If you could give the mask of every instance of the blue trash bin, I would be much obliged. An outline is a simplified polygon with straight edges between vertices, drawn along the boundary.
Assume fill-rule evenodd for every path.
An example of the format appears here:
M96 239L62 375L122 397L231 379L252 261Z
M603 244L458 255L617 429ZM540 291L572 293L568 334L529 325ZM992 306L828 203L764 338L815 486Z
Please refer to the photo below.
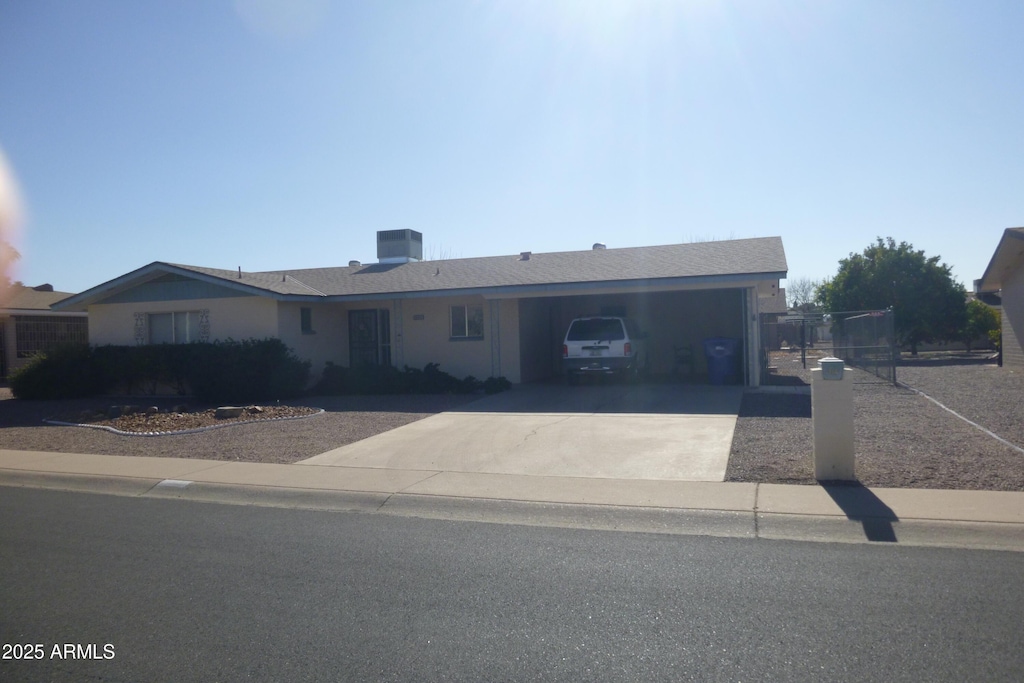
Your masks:
M740 340L734 338L714 337L705 339L703 343L708 366L709 382L714 385L722 385L735 382L736 374L736 355Z

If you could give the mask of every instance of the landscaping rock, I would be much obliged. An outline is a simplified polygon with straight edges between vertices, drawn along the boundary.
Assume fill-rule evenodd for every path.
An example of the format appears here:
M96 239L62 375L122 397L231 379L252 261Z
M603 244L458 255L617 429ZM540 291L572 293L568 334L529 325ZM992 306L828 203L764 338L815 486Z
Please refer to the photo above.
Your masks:
M214 415L215 419L230 419L240 417L244 410L243 407L224 406L216 408Z

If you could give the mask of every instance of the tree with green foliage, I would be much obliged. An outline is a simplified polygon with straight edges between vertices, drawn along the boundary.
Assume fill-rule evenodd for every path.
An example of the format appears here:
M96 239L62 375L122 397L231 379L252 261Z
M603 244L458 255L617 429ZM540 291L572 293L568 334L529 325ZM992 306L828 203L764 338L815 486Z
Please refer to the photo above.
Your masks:
M967 351L971 350L971 344L981 338L991 339L993 331L998 331L1001 327L1001 321L999 311L992 307L978 300L974 299L966 303L966 321L961 333L961 341L965 344Z
M823 283L818 290L818 297L824 309L831 312L872 310L892 308L894 312L896 341L901 347L908 347L915 356L919 344L932 342L959 340L967 320L966 295L963 285L953 280L950 267L940 261L938 256L929 257L906 242L896 243L894 238L879 239L860 254L852 254L839 262L839 269L835 277Z

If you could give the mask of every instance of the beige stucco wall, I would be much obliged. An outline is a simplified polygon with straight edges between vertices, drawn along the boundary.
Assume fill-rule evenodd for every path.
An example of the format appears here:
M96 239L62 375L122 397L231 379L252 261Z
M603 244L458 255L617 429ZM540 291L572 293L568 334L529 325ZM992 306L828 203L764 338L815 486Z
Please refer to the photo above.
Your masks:
M428 363L440 363L440 370L460 378L471 375L481 380L491 376L504 376L514 384L520 381L519 354L518 302L511 300L495 301L496 306L479 296L409 299L401 302L402 321L401 356L403 364L416 368L422 368ZM484 313L484 339L450 339L450 305L481 305ZM494 345L496 328L498 345ZM492 364L492 348L495 353ZM395 334L394 322L391 333Z
M278 336L277 302L263 297L231 297L229 298L201 299L182 301L163 301L93 305L89 307L89 342L94 345L135 345L135 314L195 311L205 309L209 311L210 341L232 339L239 340L251 338L259 339Z
M1002 297L1002 342L1003 366L1016 369L1024 368L1024 267L1019 267L1003 282Z
M511 382L518 383L522 382L521 368L520 327L520 301L515 300L496 300L489 302L492 319L497 319L499 345L492 344L492 360L491 371L484 375L477 375L481 380L491 376L498 377L503 376Z
M328 361L340 365L348 365L348 340L347 309L337 304L282 302L277 305L277 329L275 333L299 358L311 361L311 376L314 380L319 379L325 366ZM303 307L312 309L312 333L303 333L301 327L301 311Z

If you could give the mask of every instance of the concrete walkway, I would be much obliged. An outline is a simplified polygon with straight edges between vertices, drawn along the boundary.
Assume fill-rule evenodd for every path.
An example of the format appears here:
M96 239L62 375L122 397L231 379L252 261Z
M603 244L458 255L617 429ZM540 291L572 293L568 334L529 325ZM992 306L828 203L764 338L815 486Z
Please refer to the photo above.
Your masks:
M0 450L0 486L25 486L137 496L421 516L448 519L738 537L965 547L1024 551L1024 493L838 487L577 477L306 464L288 465Z

